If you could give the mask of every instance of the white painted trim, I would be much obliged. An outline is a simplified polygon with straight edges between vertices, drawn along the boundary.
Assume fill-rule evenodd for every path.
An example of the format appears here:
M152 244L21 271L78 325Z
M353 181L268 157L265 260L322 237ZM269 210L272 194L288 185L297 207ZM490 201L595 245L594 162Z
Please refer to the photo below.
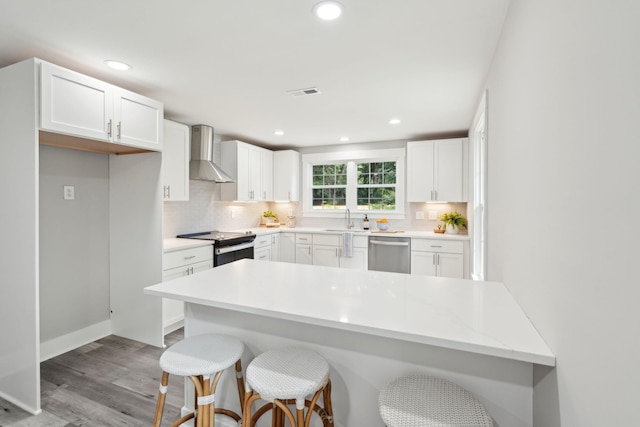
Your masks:
M164 332L164 336L184 326L184 315L179 315L181 316L176 316L170 319L166 319L163 323Z
M40 409L36 409L29 405L24 402L18 400L14 398L10 395L0 391L0 399L7 401L33 415L39 415L43 411Z
M42 362L74 349L112 334L110 320L106 320L87 327L56 338L50 340L40 344L40 361Z

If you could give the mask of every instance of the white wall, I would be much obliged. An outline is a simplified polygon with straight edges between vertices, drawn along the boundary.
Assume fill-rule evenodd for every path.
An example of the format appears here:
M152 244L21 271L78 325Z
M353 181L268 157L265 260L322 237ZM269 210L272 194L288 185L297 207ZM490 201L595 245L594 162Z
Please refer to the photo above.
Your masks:
M40 267L40 313L41 341L45 342L109 319L109 208L108 201L109 179L109 155L41 145L40 150ZM73 185L75 189L75 200L63 200L63 185Z
M556 370L536 369L534 393L534 427L637 426L637 406L640 401L640 354L637 261L639 235L636 218L640 203L640 174L637 123L640 112L640 25L640 3L629 1L560 2L549 0L512 0L488 80L488 158L489 164L488 201L488 272L490 280L502 280L508 286L558 358Z

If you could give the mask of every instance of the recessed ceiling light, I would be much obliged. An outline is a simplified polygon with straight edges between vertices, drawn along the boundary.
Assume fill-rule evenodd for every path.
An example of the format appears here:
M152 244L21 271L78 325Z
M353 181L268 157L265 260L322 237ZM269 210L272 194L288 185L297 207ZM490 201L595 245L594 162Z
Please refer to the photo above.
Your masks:
M111 68L116 70L123 71L131 70L132 66L123 62L115 60L104 60L105 64Z
M340 141L343 142L348 142L349 140L349 138L345 136L344 136L340 138Z
M274 135L280 136L284 135L284 131L280 130L275 130L274 133Z
M400 124L401 122L401 120L397 118L392 118L394 119L390 119L388 123L393 125Z
M323 20L333 20L337 18L341 15L342 11L342 5L336 1L328 0L326 1L322 1L318 3L314 6L313 10L317 17Z

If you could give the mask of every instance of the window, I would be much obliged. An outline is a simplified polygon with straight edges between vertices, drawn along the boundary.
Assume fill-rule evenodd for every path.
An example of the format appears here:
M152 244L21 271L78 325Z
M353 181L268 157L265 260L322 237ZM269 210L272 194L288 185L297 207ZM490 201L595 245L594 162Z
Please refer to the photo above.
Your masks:
M389 149L387 150L374 150L359 152L327 153L303 155L303 209L305 216L341 216L346 208L353 212L372 213L380 213L391 218L404 218L404 177L404 167L405 149Z
M313 174L312 201L313 209L330 209L345 208L346 204L347 176L347 167L346 163L341 163L337 164L327 164L313 165Z
M375 162L357 163L357 200L358 210L376 210L395 211L396 205L396 161L389 161L387 162Z

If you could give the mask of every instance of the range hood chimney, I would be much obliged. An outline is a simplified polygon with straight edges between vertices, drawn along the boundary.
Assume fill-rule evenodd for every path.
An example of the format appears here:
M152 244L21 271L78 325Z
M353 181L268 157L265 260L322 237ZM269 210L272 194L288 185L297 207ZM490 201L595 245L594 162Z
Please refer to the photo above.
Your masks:
M213 162L214 145L213 141L214 135L214 129L206 125L193 125L191 131L191 159L189 168L190 172L190 179L197 180L211 181L221 183L236 182L225 171Z

